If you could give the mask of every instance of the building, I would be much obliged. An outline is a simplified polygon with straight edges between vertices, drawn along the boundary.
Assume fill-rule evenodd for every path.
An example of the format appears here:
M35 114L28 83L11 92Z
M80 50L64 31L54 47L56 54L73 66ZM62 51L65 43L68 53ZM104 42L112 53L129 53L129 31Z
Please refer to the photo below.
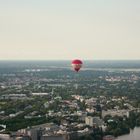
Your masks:
M103 120L101 119L99 118L101 117L93 117L93 125L97 127L101 127L103 124Z
M30 140L32 139L28 136L21 136L14 138L14 140Z
M45 134L45 135L42 136L40 140L67 140L66 136L64 135L50 135L50 136Z
M127 110L119 110L114 109L110 110L106 110L108 111L103 110L102 113L102 118L103 118L108 115L111 115L112 117L116 116L120 116L121 117L125 116L129 117L129 111Z
M0 134L0 140L10 140L10 135L6 134Z
M26 94L5 94L7 95L2 95L0 98L0 99L9 100L9 99L14 100L20 100L27 99L27 98Z
M105 136L104 135L103 140L115 140L115 137L111 135L106 135L108 136Z
M72 131L68 133L68 138L65 140L77 140L78 138L78 133L76 131Z
M93 117L89 116L87 116L86 118L85 116L85 121L86 125L88 125L92 127L94 123L93 121Z
M33 96L48 96L50 94L48 93L32 93Z
M52 123L44 123L46 124L36 125L38 126L33 126L30 128L18 130L18 132L23 134L26 135L30 136L32 140L41 140L42 136L46 135L45 134L53 132L57 132L59 130L59 126L56 125ZM50 135L53 136L53 135L54 134ZM48 136L50 136L49 134Z
M29 130L28 130L27 134L31 137L32 140L41 140L41 136L43 135L43 128L33 128Z
M92 132L93 134L93 130L91 128L91 130L87 128L83 129L85 130L79 130L77 131L78 137L79 137L91 134Z

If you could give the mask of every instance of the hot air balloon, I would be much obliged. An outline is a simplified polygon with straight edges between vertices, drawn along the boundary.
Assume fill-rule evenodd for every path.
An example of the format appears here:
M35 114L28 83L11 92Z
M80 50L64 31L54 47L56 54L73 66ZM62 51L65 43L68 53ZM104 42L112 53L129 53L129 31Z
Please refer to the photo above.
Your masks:
M73 69L77 72L79 71L82 66L83 62L80 60L77 59L73 60L71 64L72 64Z

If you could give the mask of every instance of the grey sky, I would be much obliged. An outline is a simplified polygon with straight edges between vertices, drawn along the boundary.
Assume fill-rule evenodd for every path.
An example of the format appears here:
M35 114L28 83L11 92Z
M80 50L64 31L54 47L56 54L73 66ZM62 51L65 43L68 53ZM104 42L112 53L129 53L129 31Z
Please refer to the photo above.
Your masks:
M140 0L0 0L0 59L47 59L71 59L75 58L88 59L140 59Z

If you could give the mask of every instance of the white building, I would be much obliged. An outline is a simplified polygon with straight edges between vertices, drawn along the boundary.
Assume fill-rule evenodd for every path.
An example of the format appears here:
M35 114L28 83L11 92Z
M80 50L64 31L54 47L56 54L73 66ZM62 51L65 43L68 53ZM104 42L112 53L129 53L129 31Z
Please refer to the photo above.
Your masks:
M18 100L27 99L27 98L26 94L5 94L7 95L2 95L0 98L1 99L5 99L5 100L9 99L14 100Z
M112 117L117 116L121 116L121 117L125 116L129 117L129 110L110 110L104 111L103 109L102 114L103 119L106 115L111 115Z
M45 96L49 95L49 93L32 93L33 96Z
M86 118L85 116L85 121L86 125L88 125L92 127L93 125L93 117L89 116L87 116Z

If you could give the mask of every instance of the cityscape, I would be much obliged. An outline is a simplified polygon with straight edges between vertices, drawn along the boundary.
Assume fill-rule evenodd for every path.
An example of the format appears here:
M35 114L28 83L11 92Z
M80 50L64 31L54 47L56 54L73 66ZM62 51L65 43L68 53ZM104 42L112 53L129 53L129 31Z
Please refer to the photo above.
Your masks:
M48 0L0 0L0 140L140 140L140 0Z
M60 61L16 62L17 61L10 62L6 61L0 63L0 116L0 139L13 140L17 139L26 140L91 140L113 139L116 137L121 135L130 133L130 129L134 129L135 127L140 126L140 103L139 96L140 89L139 85L140 81L139 65L139 61L126 61L122 62L118 61L104 61L106 62L98 61L94 62L86 61L84 66L78 73L73 70L69 61Z

